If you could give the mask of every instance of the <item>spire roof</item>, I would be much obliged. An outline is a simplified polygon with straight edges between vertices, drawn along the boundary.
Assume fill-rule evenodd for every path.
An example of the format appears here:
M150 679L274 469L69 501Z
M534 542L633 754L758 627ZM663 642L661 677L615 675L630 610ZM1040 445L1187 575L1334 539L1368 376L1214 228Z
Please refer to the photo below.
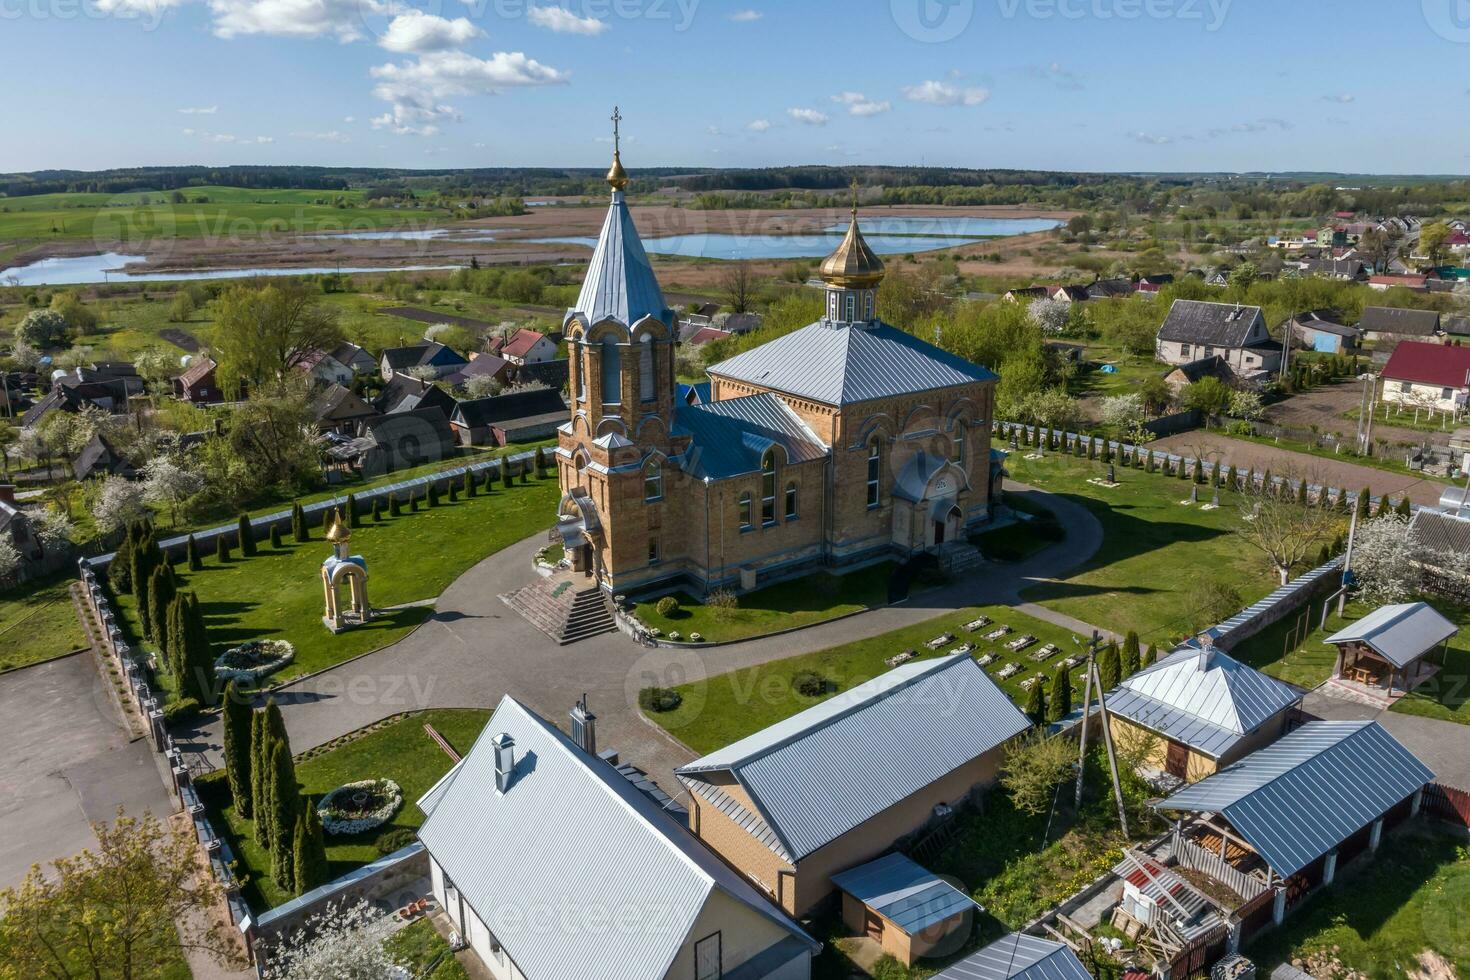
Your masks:
M829 285L845 288L872 288L877 286L884 276L885 265L867 244L858 225L857 213L856 184L854 184L850 225L841 243L820 265L820 275Z

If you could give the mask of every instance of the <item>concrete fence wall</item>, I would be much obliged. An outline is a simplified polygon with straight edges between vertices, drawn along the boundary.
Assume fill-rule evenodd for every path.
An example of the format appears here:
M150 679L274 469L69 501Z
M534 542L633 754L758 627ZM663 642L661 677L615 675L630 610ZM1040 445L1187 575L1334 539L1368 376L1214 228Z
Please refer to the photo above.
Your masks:
M364 901L370 905L392 904L391 897L407 888L415 887L430 875L429 854L422 843L416 842L371 863L355 869L336 879L263 913L254 921L248 937L253 954L259 962L271 946L293 932L308 927L312 919L334 908L343 909Z

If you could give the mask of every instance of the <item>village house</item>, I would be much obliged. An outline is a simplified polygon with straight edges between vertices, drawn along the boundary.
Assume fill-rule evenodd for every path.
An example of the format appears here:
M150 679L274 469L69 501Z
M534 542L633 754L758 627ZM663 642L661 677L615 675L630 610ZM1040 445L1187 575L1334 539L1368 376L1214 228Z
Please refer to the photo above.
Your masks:
M347 387L333 383L316 395L311 404L311 414L319 431L349 434L357 431L362 422L377 415L377 411L363 399Z
M1246 379L1264 372L1274 371L1280 366L1282 347L1269 333L1260 307L1233 304L1186 300L1175 300L1157 335L1156 355L1159 360L1176 366L1219 355L1235 377Z
M444 345L436 342L427 342L418 345L385 349L380 358L379 367L382 380L389 381L398 375L407 374L413 375L424 374L433 379L442 378L462 368L468 363L466 358Z
M703 980L707 978L805 980L820 945L596 753L595 730L576 717L577 742L509 695L504 697L469 753L417 802L426 817L418 835L428 852L433 895L494 980L554 978L561 980Z
M940 807L952 808L994 783L1010 738L1030 728L1029 722L970 656L956 655L906 664L675 770L690 795L690 830L791 914L804 916L834 893L834 876L879 857L900 840L926 827Z
M366 475L381 475L449 459L457 454L455 435L444 412L439 407L427 407L368 418L361 423L358 437L350 442L350 461Z
M1091 300L1098 299L1121 298L1132 296L1135 291L1135 284L1131 279L1121 277L1117 278L1100 279L1086 286L1087 299Z
M521 365L554 360L558 345L544 334L525 328L520 328L508 337L496 339L489 348L489 352L513 364Z
M932 980L1092 980L1092 976L1072 948L1063 943L1015 931L933 975Z
M27 408L21 418L21 427L28 428L34 426L52 412L57 411L75 414L86 408L93 408L111 414L121 414L127 411L128 401L125 386L120 380L101 382L55 384L47 394Z
M1420 274L1392 274L1386 273L1372 276L1368 280L1369 289L1382 292L1393 288L1403 288L1417 292L1428 292L1427 276Z
M1440 325L1440 314L1434 311L1381 307L1365 307L1357 325L1365 341L1382 345L1386 343L1408 340L1427 342L1437 342Z
M1147 748L1147 766L1157 771L1192 783L1282 736L1299 708L1304 692L1237 661L1216 647L1208 633L1197 640L1127 678L1107 696L1112 732L1120 743Z
M390 414L427 408L438 408L447 418L452 415L456 404L455 398L432 382L417 379L405 374L398 374L387 384L373 401L372 406L380 414Z
M1381 372L1383 401L1413 409L1422 409L1452 413L1463 411L1470 400L1470 348L1409 341L1404 341L1397 344Z
M449 420L461 445L470 446L494 445L503 446L513 442L524 442L553 436L565 419L567 407L559 393L545 388L537 388L459 402Z
M446 376L443 380L458 388L463 387L475 377L488 377L503 386L509 384L515 368L510 362L496 355L488 353L475 353L470 356L469 362L458 370Z
M196 356L182 374L174 379L174 391L176 399L197 405L204 404L217 404L224 401L224 394L216 378L218 365L213 359L206 356Z
M984 911L970 896L901 853L894 852L831 878L841 893L841 915L844 925L855 935L867 937L907 968L917 960L942 947L944 941L970 924L976 911Z
M1208 377L1213 377L1229 385L1235 377L1220 355L1216 354L1205 358L1177 366L1164 375L1164 380L1176 397L1188 386Z
M849 567L929 551L952 563L974 554L966 534L989 519L993 484L1001 472L989 449L996 375L877 318L876 296L885 268L863 238L855 214L837 250L821 264L826 310L819 321L709 367L711 401L676 405L674 314L666 303L624 202L621 164L614 164L612 201L576 305L566 315L565 332L571 353L570 418L559 430L556 456L563 497L558 528L574 567L611 591L624 593L682 579L702 593L723 585L749 590L768 579L823 567Z
M1303 275L1339 281L1363 282L1369 279L1368 267L1360 260L1329 257L1307 260L1301 264L1301 271Z
M119 476L130 480L138 476L136 468L114 448L101 432L96 432L85 445L73 464L73 475L79 482L109 476Z
M1356 350L1359 342L1359 329L1341 322L1343 318L1338 311L1327 309L1305 311L1292 318L1290 323L1293 342L1317 352L1338 354Z

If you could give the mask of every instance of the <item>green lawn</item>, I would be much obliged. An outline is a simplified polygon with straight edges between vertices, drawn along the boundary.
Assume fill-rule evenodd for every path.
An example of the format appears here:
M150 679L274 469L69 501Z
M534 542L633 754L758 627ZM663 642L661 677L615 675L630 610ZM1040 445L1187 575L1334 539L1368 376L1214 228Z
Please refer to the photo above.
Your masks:
M1322 628L1310 629L1302 639L1301 631L1295 628L1301 617L1277 624L1233 651L1236 656L1254 667L1288 682L1309 688L1319 685L1329 677L1335 664L1336 648L1326 643L1325 638L1372 611L1373 606L1355 601L1347 604L1344 618L1332 613ZM1396 703L1391 710L1470 725L1470 693L1463 679L1470 675L1470 609L1435 597L1426 597L1426 601L1461 628L1461 632L1450 640L1445 665L1439 673ZM1320 603L1312 603L1307 627L1314 627L1320 615ZM1438 651L1430 655L1433 662L1438 664Z
M1283 925L1244 949L1264 975L1278 964L1297 958L1338 962L1338 968L1308 968L1315 976L1365 976L1374 980L1397 980L1406 976L1447 977L1470 975L1470 932L1464 925L1470 913L1470 850L1460 837L1431 827L1415 827L1388 840L1378 854L1360 867L1344 868L1335 883L1289 915ZM1420 957L1427 952L1443 959L1449 969L1421 971Z
M438 709L410 714L327 750L297 761L297 777L313 805L326 793L345 783L374 778L390 778L400 785L405 803L391 822L374 831L345 838L327 837L327 854L332 878L382 857L376 845L378 838L400 828L417 829L424 819L414 802L451 768L453 762L423 729L425 723L431 724L461 755L467 753L492 713L485 709ZM253 909L261 912L293 897L281 891L269 877L270 857L256 844L252 822L238 816L230 805L222 813L241 878L246 880L243 893Z
M1373 412L1376 424L1440 434L1447 436L1463 424L1463 419L1456 420L1442 412L1434 412L1432 419L1426 410L1420 409L1417 414L1412 408L1406 408L1395 403L1379 401L1380 410ZM1362 413L1358 407L1343 413L1340 417L1346 420L1357 422Z
M1041 671L1051 674L1057 661L1080 650L1069 631L1035 619L1005 606L984 606L962 610L909 627L848 644L695 681L676 688L683 699L678 707L665 713L649 713L649 717L697 753L706 753L753 733L889 670L885 660L904 650L913 649L927 657L939 656L968 640L977 643L976 656L995 651L998 659L986 668L991 677L1019 705L1026 701L1019 682ZM996 625L1010 625L1015 631L995 642L984 641L983 634L995 626L971 634L960 627L981 615L989 616ZM807 697L796 690L792 678L810 670L830 682L827 695ZM1028 632L1039 640L1018 655L1004 649L1003 643ZM1063 651L1041 666L1028 657L1050 641ZM956 633L956 640L931 653L923 643L946 632ZM1012 661L1027 669L1006 681L999 680L998 671ZM1081 666L1073 670L1074 692L1081 692ZM1080 693L1074 693L1074 702L1080 702Z
M883 604L887 601L892 565L887 562L842 575L819 572L802 578L765 587L739 596L737 609L727 610L713 608L684 593L677 594L680 608L669 616L660 615L656 608L658 600L637 604L635 614L647 626L661 630L664 635L676 630L687 640L693 632L700 633L706 641L731 641L813 624Z
M297 544L287 535L280 551L261 541L256 558L241 558L238 551L223 565L207 550L202 571L191 573L183 562L176 566L183 590L196 590L216 652L252 639L269 638L289 640L296 648L296 660L268 680L278 682L321 669L394 642L425 620L432 610L422 605L380 613L372 623L334 636L322 626L323 597L318 568L331 551L317 529L308 543ZM436 597L474 564L551 523L559 493L555 480L532 480L527 484L449 503L446 495L437 509L422 503L416 513L405 508L398 519L385 514L378 525L367 516L353 536L352 549L369 561L369 598L375 610ZM118 596L118 612L128 634L137 637L135 604L132 595Z
M29 583L0 597L0 672L45 661L87 646L85 635L68 591L71 577L60 576L37 583Z
M387 946L400 964L408 968L415 980L469 980L469 974L453 955L447 941L437 933L431 921L422 919L404 928L389 939ZM438 964L431 974L421 972L437 959Z
M1120 466L1115 471L1122 486L1109 490L1086 481L1106 474L1105 464L1049 452L1040 460L1026 460L1027 449L1010 453L1005 466L1016 480L1062 496L1089 509L1102 525L1104 536L1100 550L1079 569L1057 581L1036 585L1023 592L1023 598L1120 634L1133 630L1147 643L1166 644L1216 621L1223 610L1210 609L1200 585L1235 589L1243 604L1259 599L1275 587L1275 579L1265 559L1231 533L1240 520L1235 491L1221 491L1221 506L1212 512L1201 509L1213 493L1209 487L1200 487L1200 505L1180 505L1190 497L1190 482Z
M1164 376L1168 368L1150 356L1130 353L1118 346L1086 341L1084 359L1097 366L1077 372L1070 385L1071 393L1078 397L1092 396L1098 398L1132 393L1147 379ZM1102 364L1111 364L1117 369L1113 374L1100 371ZM1068 338L1062 338L1063 343L1082 343Z

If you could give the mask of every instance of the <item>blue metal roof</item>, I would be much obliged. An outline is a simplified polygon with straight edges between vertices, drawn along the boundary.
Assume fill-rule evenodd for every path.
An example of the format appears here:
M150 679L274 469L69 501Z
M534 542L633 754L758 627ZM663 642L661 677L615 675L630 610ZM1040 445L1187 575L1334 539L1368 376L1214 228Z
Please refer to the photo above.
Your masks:
M912 661L676 770L685 781L699 779L702 773L727 771L733 774L792 859L800 860L883 811L1030 727L1028 720L968 655Z
M675 405L675 432L688 432L693 438L693 443L682 459L683 468L697 478L722 479L760 471L762 455L773 446L780 446L785 454L785 462L797 463L820 459L827 455L827 448L779 397L769 392L695 405Z
M1396 667L1405 667L1456 634L1458 627L1425 602L1384 605L1325 639L1328 644L1362 642Z
M730 378L832 406L997 379L992 372L883 322L870 326L822 321L801 328L708 368L709 375Z
M589 327L611 318L629 329L646 316L654 316L671 328L674 321L673 313L666 303L621 191L614 190L609 208L575 306L567 312L567 316L580 315Z
M833 884L892 922L907 934L912 935L964 911L982 908L963 892L902 854L893 853L832 877Z
M1021 933L1012 933L935 975L932 980L1092 980L1091 976L1071 948L1064 944Z
M558 729L507 695L465 759L418 801L428 815L418 835L432 857L526 975L571 980L662 980L715 891L723 892L817 950L819 945L609 764L584 752ZM614 923L630 909L643 912L635 941L609 947L607 931L588 927L597 920ZM514 740L515 762L511 781L505 792L496 791L494 737L504 732ZM579 914L570 916L555 913L570 908Z
M1239 835L1282 877L1294 874L1433 780L1435 774L1375 721L1339 722L1318 721L1308 723L1274 743L1156 804L1157 809L1223 813Z

